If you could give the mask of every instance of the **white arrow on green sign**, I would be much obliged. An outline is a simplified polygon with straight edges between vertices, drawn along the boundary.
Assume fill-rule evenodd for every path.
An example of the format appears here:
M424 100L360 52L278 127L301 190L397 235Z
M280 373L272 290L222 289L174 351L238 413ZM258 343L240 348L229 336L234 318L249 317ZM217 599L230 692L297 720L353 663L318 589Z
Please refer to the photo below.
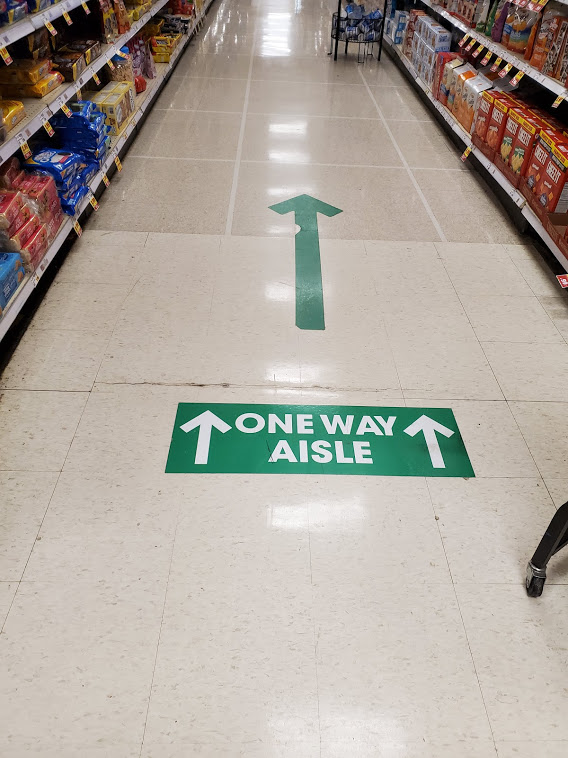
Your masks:
M179 403L165 473L219 473L334 474L398 476L473 477L474 473L452 410L445 408L418 408L343 406L301 406L291 405Z

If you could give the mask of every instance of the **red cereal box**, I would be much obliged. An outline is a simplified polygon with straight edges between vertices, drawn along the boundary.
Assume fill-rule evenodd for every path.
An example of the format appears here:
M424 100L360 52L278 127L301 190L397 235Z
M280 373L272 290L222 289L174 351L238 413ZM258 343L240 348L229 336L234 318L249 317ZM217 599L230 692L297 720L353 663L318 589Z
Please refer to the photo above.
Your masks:
M540 204L548 213L564 213L568 211L568 159L568 143L562 140L552 141L550 150L542 176L535 189L535 193Z
M527 185L534 193L536 187L542 177L550 152L550 147L549 140L554 142L556 138L557 132L548 128L544 128L540 132L532 150L526 170L525 175Z
M488 123L485 142L495 150L499 150L502 140L507 120L508 111L512 104L511 100L506 96L499 94L494 94L494 99L493 108Z
M473 133L485 142L490 118L493 110L494 100L494 93L488 90L481 93L478 103L478 105L474 119Z

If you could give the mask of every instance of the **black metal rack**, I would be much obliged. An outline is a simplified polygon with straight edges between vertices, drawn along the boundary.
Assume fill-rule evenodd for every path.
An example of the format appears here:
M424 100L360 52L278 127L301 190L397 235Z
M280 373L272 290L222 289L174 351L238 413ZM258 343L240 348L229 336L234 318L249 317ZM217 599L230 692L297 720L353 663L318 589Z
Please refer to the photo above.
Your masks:
M538 597L542 594L546 578L546 570L549 560L558 552L568 544L568 501L560 507L552 519L533 556L529 562L527 568L526 587L529 597Z
M330 51L328 55L333 53L335 62L337 59L339 42L345 42L345 54L347 54L349 43L358 44L358 62L362 63L366 55L373 55L375 44L378 44L377 61L381 58L386 12L387 0L384 0L382 19L362 19L357 22L357 26L362 23L368 27L366 33L359 32L354 25L348 23L352 20L341 16L341 8L342 0L338 0L337 11L332 14L332 20L330 36ZM335 45L332 44L335 39Z

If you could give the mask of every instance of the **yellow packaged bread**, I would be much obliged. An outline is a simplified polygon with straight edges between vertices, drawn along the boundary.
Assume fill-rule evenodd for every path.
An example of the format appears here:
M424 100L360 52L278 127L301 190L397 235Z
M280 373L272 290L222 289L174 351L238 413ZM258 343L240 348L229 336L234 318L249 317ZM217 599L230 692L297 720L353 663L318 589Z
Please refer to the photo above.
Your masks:
M0 85L0 89L3 96L16 98L20 97L41 98L58 87L63 81L63 76L58 72L52 72L35 84L4 84Z
M13 61L12 65L0 68L0 84L22 83L23 84L35 84L49 74L51 67L51 62L49 59L38 60L17 60Z
M0 103L2 110L5 127L9 130L13 129L18 123L24 119L26 114L23 103L11 100L2 100Z

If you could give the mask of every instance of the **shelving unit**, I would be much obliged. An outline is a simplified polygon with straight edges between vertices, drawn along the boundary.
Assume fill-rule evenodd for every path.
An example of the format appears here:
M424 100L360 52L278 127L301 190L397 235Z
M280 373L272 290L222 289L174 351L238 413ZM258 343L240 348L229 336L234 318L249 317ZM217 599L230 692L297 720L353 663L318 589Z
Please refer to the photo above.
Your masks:
M554 242L536 215L527 203L525 198L508 180L490 160L472 143L471 136L452 115L433 95L427 84L420 78L409 60L403 55L400 46L394 44L390 38L385 35L384 43L388 52L399 59L415 87L423 92L432 108L438 112L452 131L456 134L463 143L464 149L468 147L481 166L511 199L521 212L524 218L546 245L565 270L568 271L568 260Z
M114 138L104 164L89 184L91 193L83 199L74 217L66 216L56 236L35 272L26 277L9 302L0 321L0 341L4 338L42 277L70 234L75 234L74 225L82 216L90 204L92 196L100 189L104 189L103 179L127 143L139 123L158 95L170 73L190 42L213 0L207 0L201 15L195 20L168 63L156 63L157 76L148 82L147 89L136 98L136 108L120 135ZM168 0L159 0L145 16L139 20L127 34L123 35L112 45L108 45L101 56L89 66L78 81L63 88L72 91L65 99L68 99L92 77L92 72L103 66L116 52L131 37L154 15L166 4ZM14 151L0 157L0 162L6 160ZM59 102L62 95L54 93L55 103ZM29 124L22 132L32 128ZM36 114L33 120L37 120L40 114ZM42 127L43 121L35 130Z
M0 44L5 47L15 42L25 36L43 27L46 22L55 20L66 12L70 12L82 4L83 0L64 0L60 2L34 14L30 14L20 21L14 24L4 27L0 27Z
M465 33L469 34L470 38L474 39L486 49L506 62L511 63L516 70L521 71L556 96L563 94L568 98L568 91L562 83L543 74L523 59L518 57L502 45L494 42L485 35L475 31L464 22L451 14L446 10L430 0L419 0L422 4L428 7L436 14L447 21L455 28Z

